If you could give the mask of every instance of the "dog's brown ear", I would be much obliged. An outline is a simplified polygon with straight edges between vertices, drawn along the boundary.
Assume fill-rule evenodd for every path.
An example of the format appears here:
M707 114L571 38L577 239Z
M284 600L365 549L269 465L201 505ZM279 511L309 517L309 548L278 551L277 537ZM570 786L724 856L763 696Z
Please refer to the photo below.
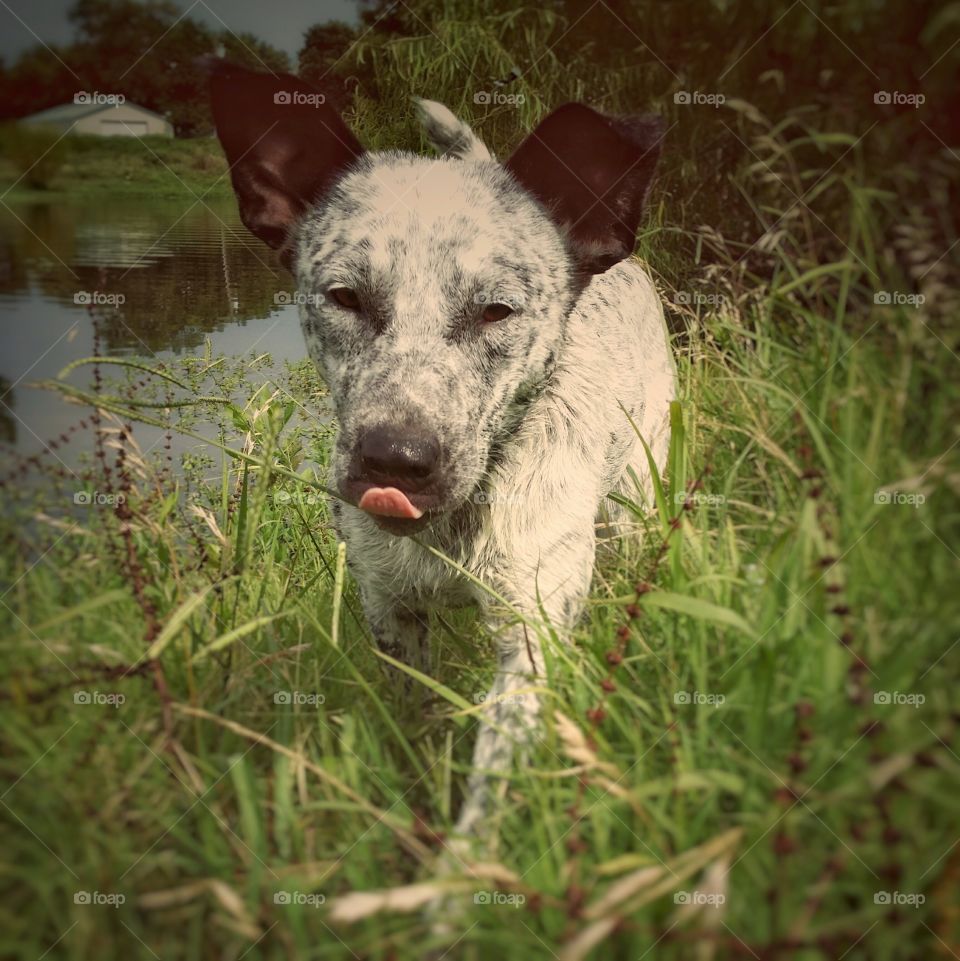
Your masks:
M279 250L287 267L291 265L290 230L307 208L321 197L332 181L363 153L363 148L319 90L291 75L258 73L212 58L203 64L211 75L212 108L217 133L228 160L241 218L250 231L270 246Z
M519 182L544 204L568 238L579 268L586 275L601 273L632 253L643 207L660 151L664 130L663 120L653 115L609 118L582 104L570 103L555 110L524 140L505 164Z

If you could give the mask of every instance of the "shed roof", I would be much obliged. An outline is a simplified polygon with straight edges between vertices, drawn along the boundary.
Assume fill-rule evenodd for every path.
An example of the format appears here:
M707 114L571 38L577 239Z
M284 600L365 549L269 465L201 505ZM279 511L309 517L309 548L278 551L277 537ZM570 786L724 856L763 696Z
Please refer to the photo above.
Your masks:
M101 103L96 104L76 103L64 103L23 117L21 120L59 122L76 122L88 116L107 110L111 110L120 105ZM127 106L162 120L169 122L163 115L130 101L125 101L123 106Z

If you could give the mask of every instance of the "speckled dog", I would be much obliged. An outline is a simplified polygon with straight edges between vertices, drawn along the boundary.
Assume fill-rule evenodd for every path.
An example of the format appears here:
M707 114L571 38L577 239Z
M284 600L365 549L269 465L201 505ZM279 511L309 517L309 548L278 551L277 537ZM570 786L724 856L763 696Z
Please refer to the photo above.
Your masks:
M514 747L536 731L539 707L534 688L545 680L541 646L545 621L562 635L577 619L592 579L598 514L612 491L635 497L650 481L641 435L661 467L665 458L675 378L661 307L652 282L630 254L660 147L662 124L656 117L609 118L577 103L552 112L503 164L442 105L420 101L421 120L442 158L365 151L322 95L294 77L256 74L221 64L212 80L216 127L226 152L244 224L280 253L297 280L307 349L329 387L339 424L330 479L345 500L332 506L374 635L387 653L416 663L426 643L429 606L478 603L498 641L497 675L485 705L458 831L463 837L477 834L489 809L491 776L508 772Z

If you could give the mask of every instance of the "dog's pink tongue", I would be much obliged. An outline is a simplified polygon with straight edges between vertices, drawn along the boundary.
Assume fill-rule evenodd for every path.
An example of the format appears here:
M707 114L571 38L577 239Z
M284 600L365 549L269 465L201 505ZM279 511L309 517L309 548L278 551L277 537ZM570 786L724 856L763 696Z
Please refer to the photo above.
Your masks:
M423 515L423 511L414 506L403 492L393 487L371 488L365 491L358 504L359 508L372 514L389 517L400 518L418 519Z

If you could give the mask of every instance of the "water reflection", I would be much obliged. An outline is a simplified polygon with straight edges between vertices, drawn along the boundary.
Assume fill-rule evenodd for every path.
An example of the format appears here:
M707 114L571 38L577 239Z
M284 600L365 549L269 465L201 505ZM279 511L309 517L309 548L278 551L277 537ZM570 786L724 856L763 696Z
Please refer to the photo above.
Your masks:
M276 361L302 358L304 350L295 307L276 305L276 293L291 290L291 280L272 253L249 236L240 222L232 198L176 201L120 197L0 205L0 438L22 450L42 448L44 439L57 435L78 414L58 398L25 387L24 382L53 377L70 361L92 353L96 316L103 353L160 357L201 352L208 337L216 353L243 355L250 351L269 352Z
M180 350L198 346L206 333L253 319L265 319L275 311L274 292L289 288L289 279L269 251L247 235L231 201L185 205L125 199L106 203L31 203L0 211L0 294L23 297L33 286L46 299L73 306L78 294L95 292L114 297L121 305L105 334L107 350L149 353L167 349Z

